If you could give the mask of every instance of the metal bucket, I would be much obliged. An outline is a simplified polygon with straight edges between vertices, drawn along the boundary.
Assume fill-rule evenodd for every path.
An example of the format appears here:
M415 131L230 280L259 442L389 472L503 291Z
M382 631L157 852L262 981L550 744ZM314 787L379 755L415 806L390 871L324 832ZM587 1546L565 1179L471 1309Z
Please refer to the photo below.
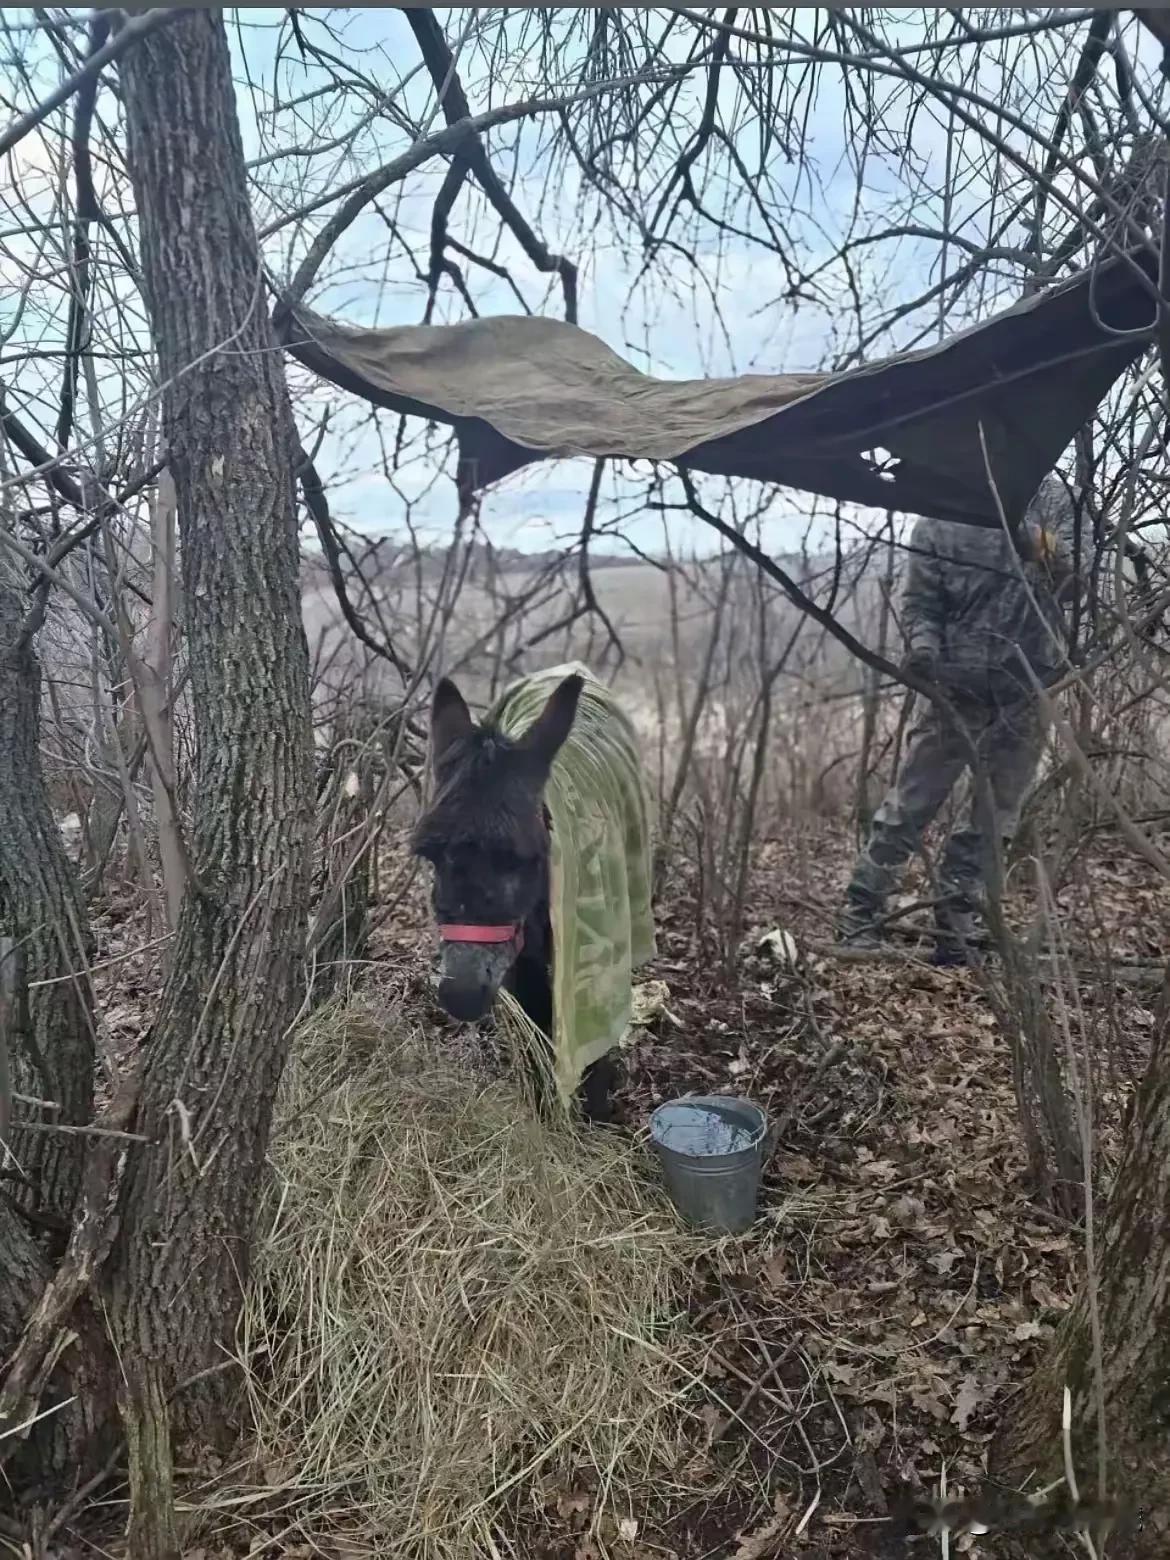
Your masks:
M682 1216L690 1223L730 1233L743 1233L755 1219L767 1126L765 1112L749 1100L727 1096L697 1096L665 1102L650 1117L650 1136L661 1164L668 1193Z

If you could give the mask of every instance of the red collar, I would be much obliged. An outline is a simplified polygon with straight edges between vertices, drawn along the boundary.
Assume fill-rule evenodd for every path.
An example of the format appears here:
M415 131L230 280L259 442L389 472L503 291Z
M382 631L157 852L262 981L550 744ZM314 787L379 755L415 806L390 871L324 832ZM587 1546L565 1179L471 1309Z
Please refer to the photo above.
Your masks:
M513 923L505 925L441 924L438 929L441 939L446 942L480 944L500 944L516 941L518 953L522 948L524 940L522 924Z

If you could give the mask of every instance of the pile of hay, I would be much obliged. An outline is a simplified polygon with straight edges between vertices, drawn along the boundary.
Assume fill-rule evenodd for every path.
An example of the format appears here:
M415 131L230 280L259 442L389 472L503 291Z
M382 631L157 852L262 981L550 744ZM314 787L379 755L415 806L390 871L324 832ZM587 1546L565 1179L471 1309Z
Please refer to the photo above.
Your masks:
M218 1491L212 1504L304 1537L347 1534L345 1551L446 1560L532 1553L516 1536L566 1504L602 1536L631 1536L650 1490L676 1485L696 1356L680 1311L696 1249L656 1190L638 1147L621 1135L537 1120L515 1085L471 1076L442 1062L420 1037L393 1031L371 1008L352 1005L319 1015L299 1034L281 1102L273 1149L275 1180L241 1338L254 1414L256 1449L248 1477Z

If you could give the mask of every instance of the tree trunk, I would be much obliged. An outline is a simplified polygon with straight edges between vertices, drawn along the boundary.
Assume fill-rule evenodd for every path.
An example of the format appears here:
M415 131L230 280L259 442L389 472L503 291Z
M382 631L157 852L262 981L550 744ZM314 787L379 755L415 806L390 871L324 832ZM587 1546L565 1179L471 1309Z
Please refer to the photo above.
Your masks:
M882 702L882 675L875 668L865 667L862 708L863 722L860 753L857 768L857 786L854 815L858 839L868 836L876 808L873 800L874 762L873 754ZM892 515L888 515L886 534L886 569L881 582L877 638L875 647L879 655L886 657L889 647L889 631L896 571L895 535Z
M313 1003L318 1004L344 985L347 963L363 959L368 949L374 862L380 829L374 801L380 796L385 804L386 778L396 743L398 721L363 707L339 719L334 725L329 781L318 806L320 850L316 917L309 938Z
M1104 1219L1097 1266L1102 1342L1102 1369L1109 1493L1145 1513L1141 1528L1124 1539L1125 1560L1162 1560L1170 1550L1170 1025L1161 1025L1147 1073L1136 1098L1129 1138ZM997 1477L1038 1483L1061 1472L1061 1411L1065 1384L1072 1393L1074 1458L1082 1494L1099 1492L1097 1405L1090 1297L1087 1285L1061 1327L1049 1357L1010 1408L992 1454Z
M0 1358L7 1360L18 1341L29 1312L50 1279L50 1266L24 1226L18 1213L0 1198Z
M108 1272L112 1312L128 1370L124 1408L131 1442L135 1553L167 1553L169 1544L136 1527L148 1506L161 1507L169 1454L160 1403L178 1430L222 1435L228 1375L276 1091L303 978L312 801L308 657L301 616L294 472L295 435L279 351L266 311L264 281L250 209L222 13L190 10L131 49L120 62L131 174L140 224L142 269L163 391L163 428L178 507L184 615L197 744L190 884L184 899L170 973L147 1049L137 1129L150 1140L127 1171L119 1232Z
M50 806L39 749L40 668L33 648L27 580L9 552L0 553L0 932L17 940L26 979L38 981L12 1027L9 1041L12 1087L19 1096L14 1109L13 1151L22 1178L15 1183L15 1199L29 1215L65 1235L78 1188L84 1140L75 1135L20 1130L19 1122L82 1125L91 1122L93 1098L94 1034L91 991L87 970L89 947L88 924L77 881Z
M7 1362L18 1344L30 1311L45 1291L51 1276L50 1265L14 1207L0 1196L0 1360ZM0 1511L14 1504L13 1495L22 1488L28 1470L22 1466L12 1466L27 1454L21 1434L14 1426L24 1422L25 1415L13 1423L3 1400L3 1380L0 1376L0 1463L3 1467L3 1479L0 1483ZM38 1482L43 1480L57 1461L56 1448L37 1439Z
M7 1077L15 1096L0 1107L0 1121L11 1115L11 1159L0 1146L0 1362L8 1365L53 1276L52 1257L65 1246L81 1180L85 1141L81 1135L29 1128L87 1125L92 1121L95 1051L92 994L88 973L89 929L78 883L52 812L39 749L40 671L32 640L40 619L23 572L6 551L0 554L0 929L8 958L12 943L19 961L5 967L2 1034ZM10 1372L0 1375L0 1453L6 1493L67 1476L87 1452L101 1391L86 1392L103 1353L92 1315L84 1315L52 1338L55 1361L32 1393L9 1396ZM39 1407L45 1416L31 1427Z
M177 804L177 780L174 757L173 701L174 697L173 658L174 591L176 566L174 486L168 471L160 476L157 497L151 508L152 612L146 652L138 670L138 700L148 738L149 766L165 900L168 931L176 930L187 885L187 868L182 838L182 823Z

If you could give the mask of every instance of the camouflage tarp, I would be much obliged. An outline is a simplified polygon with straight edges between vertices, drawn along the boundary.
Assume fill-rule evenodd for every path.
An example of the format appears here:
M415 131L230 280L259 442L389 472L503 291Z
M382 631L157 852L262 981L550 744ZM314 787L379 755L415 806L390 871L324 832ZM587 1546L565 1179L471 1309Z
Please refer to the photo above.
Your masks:
M543 709L553 689L569 674L585 679L571 733L555 759L545 796L551 819L550 907L554 949L553 970L554 1050L557 1088L568 1103L586 1068L620 1043L630 1021L632 972L655 953L651 897L651 811L634 727L611 693L581 664L572 663L534 673L507 689L488 719L510 738L522 734Z
M275 321L288 351L313 372L379 406L450 425L458 435L464 478L478 488L540 458L573 456L669 461L698 471L755 478L873 507L998 528L1001 518L986 477L988 459L1009 520L1017 520L1078 429L1150 340L1155 316L1153 254L1142 251L1096 267L937 344L843 373L750 374L736 378L666 381L642 373L593 334L553 318L488 316L448 326L355 327L302 310L276 309Z

